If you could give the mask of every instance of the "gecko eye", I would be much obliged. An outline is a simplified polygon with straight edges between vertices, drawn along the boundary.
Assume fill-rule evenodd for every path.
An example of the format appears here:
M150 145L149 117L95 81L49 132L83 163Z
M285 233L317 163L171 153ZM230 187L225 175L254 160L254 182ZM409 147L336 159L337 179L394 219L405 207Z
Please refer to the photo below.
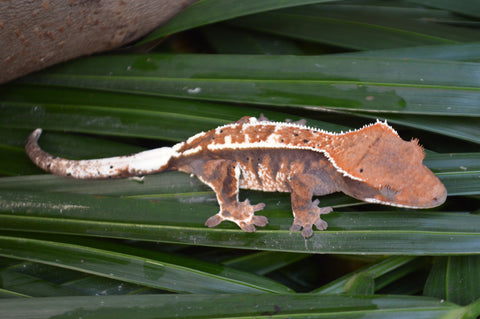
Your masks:
M384 196L387 200L393 200L395 197L399 192L394 189L390 186L389 185L385 185L380 188L379 193Z

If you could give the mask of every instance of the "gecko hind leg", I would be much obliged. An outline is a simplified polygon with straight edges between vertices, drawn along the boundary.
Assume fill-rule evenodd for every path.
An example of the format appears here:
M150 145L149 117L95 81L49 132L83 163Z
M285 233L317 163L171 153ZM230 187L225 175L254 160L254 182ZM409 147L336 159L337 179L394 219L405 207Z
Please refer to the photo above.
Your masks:
M209 227L214 227L220 223L225 220L231 221L235 223L243 230L247 232L253 232L256 230L255 226L263 227L268 224L268 219L264 216L258 216L253 213L260 210L262 210L265 206L265 204L261 203L255 205L251 205L248 199L242 202L238 202L232 205L228 205L227 207L221 207L220 212L212 216L206 221L205 225Z
M220 208L220 212L211 217L206 221L205 225L209 227L214 227L225 220L234 222L243 230L247 232L255 232L255 226L263 227L268 224L268 219L264 216L258 216L253 213L262 209L266 206L263 202L255 205L250 204L248 199L242 202L238 200L239 189L240 167L234 161L222 160L211 160L204 163L201 168L201 173L194 172L202 181L208 185L215 191Z
M319 202L318 198L309 205L303 209L294 210L294 221L289 231L300 231L303 227L302 234L303 238L310 238L313 234L313 225L315 225L318 230L324 230L328 228L328 223L320 218L322 214L328 214L334 210L330 207L318 207Z
M321 182L311 175L301 174L291 180L290 187L292 188L291 195L292 208L294 216L294 221L289 231L298 231L302 229L302 237L307 238L313 236L313 224L320 230L325 230L328 226L327 222L321 219L321 214L328 214L334 210L330 207L317 207L320 202L318 199L312 201L313 191L313 187L309 185L319 185Z

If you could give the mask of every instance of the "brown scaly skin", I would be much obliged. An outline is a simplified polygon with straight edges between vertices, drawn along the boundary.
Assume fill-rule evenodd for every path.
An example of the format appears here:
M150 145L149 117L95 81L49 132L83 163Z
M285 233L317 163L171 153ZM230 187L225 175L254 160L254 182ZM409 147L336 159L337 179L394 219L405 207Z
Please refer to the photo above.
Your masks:
M37 129L27 141L27 153L34 162L42 168L55 174L77 178L106 178L132 176L159 172L167 170L177 170L195 175L215 191L220 208L220 212L207 220L206 226L213 227L226 220L237 223L244 231L253 232L256 226L265 226L268 222L267 217L254 215L256 211L262 210L266 204L261 203L253 205L247 200L239 202L239 188L267 191L290 192L294 219L291 231L301 230L305 238L312 236L314 224L319 230L325 230L328 225L320 216L332 212L331 207L318 207L319 199L312 201L312 197L341 191L348 195L363 201L401 207L428 208L440 205L445 201L447 194L445 187L431 171L422 164L424 153L416 140L408 142L401 139L391 127L384 123L378 122L356 131L339 134L330 133L307 127L300 123L272 123L262 116L259 120L245 117L234 123L196 135L170 148L163 148L123 157L96 160L78 161L55 158L41 150L36 142L40 134Z

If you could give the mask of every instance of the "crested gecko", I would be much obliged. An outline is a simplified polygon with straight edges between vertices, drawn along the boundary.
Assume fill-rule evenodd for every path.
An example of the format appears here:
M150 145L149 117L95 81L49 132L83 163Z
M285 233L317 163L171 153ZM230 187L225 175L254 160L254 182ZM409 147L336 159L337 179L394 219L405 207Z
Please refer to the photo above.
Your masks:
M311 197L337 192L342 192L361 201L407 208L430 208L443 204L447 195L446 188L434 174L423 164L424 152L417 140L403 141L394 129L385 122L378 121L357 130L344 133L332 133L306 126L298 122L273 122L262 116L258 119L253 117L244 117L236 122L194 135L185 141L170 147L165 147L149 150L132 155L90 160L72 160L54 157L42 150L37 143L42 130L37 128L29 137L26 144L26 152L35 164L53 174L81 179L97 179L139 176L170 170L176 170L195 175L215 192L220 208L219 212L208 219L204 225L213 227L226 220L235 223L246 232L254 232L256 226L266 226L268 218L254 214L265 207L264 203L252 204L247 200L239 202L239 188L274 192L291 192L291 203L294 219L291 231L302 231L302 235L307 238L313 235L313 225L320 230L326 230L327 224L320 215L331 213L332 207L318 207L319 200Z

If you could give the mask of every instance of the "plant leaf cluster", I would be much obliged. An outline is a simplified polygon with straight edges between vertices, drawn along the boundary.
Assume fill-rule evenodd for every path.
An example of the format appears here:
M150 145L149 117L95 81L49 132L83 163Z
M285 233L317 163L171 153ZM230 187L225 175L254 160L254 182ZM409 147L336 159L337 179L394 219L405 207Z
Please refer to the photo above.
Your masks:
M200 0L143 40L116 52L78 59L23 78L0 87L0 318L82 317L189 318L353 318L477 318L480 314L480 30L480 6L476 1L372 0L321 1L305 0L260 1ZM213 192L196 179L175 171L134 179L88 181L67 179L43 173L30 162L22 147L27 135L38 126L44 129L39 145L54 155L76 159L124 155L151 148L172 145L200 132L249 116L262 114L275 121L306 119L308 125L335 132L358 128L377 119L388 121L404 139L418 138L426 150L425 163L446 185L450 197L443 206L428 210L412 210L365 204L339 193L320 198L323 205L332 206L335 211L325 217L330 227L307 240L289 229L292 219L288 194L242 191L241 196L267 203L264 213L271 223L251 234L226 223L209 230L202 223L219 209Z

